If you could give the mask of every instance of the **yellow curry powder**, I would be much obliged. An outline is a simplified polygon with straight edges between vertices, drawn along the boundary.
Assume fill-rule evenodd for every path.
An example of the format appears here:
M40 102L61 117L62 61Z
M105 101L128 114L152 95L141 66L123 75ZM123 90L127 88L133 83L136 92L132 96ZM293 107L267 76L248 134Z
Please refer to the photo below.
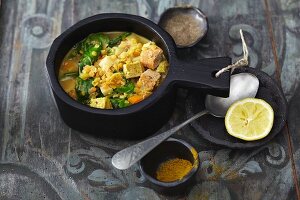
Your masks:
M187 160L183 159L175 158L176 159L171 159L167 161L162 163L158 168L156 172L156 177L159 181L166 182L170 182L182 179L185 175L187 175L192 168L193 167L191 162Z
M191 148L191 152L195 160L197 159L198 155L197 151L193 148Z

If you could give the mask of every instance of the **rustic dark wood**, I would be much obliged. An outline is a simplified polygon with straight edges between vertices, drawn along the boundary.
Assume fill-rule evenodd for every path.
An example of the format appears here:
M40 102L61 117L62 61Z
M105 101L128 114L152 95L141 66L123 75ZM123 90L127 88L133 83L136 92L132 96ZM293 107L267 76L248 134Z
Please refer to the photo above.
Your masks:
M281 0L225 1L183 0L170 1L138 0L82 1L40 0L0 1L0 172L0 199L135 199L139 197L146 199L202 199L263 199L299 199L300 141L300 116L300 59L300 33L299 0L285 1ZM44 65L49 48L54 38L77 21L94 14L109 12L121 12L141 15L157 22L162 12L169 7L188 4L198 7L208 16L210 26L208 36L193 48L179 51L181 58L186 60L228 55L235 60L241 56L242 51L238 30L243 28L250 53L250 66L264 71L275 78L281 85L289 104L288 126L270 143L252 150L231 150L214 145L204 140L192 126L188 126L178 132L176 136L189 142L198 149L201 168L197 175L197 184L180 195L168 197L153 190L140 173L136 164L130 170L120 171L113 168L110 162L112 154L134 142L97 138L74 131L64 124L57 111L50 92ZM171 119L161 130L167 130L187 117L186 101L194 97L192 93L182 89L178 92L176 109Z
M280 78L282 70L281 66L279 63L278 54L277 56L276 42L274 36L272 21L270 8L269 5L268 0L264 0L265 6L265 10L266 16L269 32L269 36L271 40L272 48L272 50L274 57L276 69L275 70L275 77L279 84L281 85ZM285 127L284 130L285 137L287 141L288 148L288 152L291 162L292 171L293 179L295 184L295 188L297 197L297 199L300 199L299 183L298 179L297 174L295 163L294 154L293 156L294 148L292 142L292 140L289 128L288 127L288 122L287 122Z

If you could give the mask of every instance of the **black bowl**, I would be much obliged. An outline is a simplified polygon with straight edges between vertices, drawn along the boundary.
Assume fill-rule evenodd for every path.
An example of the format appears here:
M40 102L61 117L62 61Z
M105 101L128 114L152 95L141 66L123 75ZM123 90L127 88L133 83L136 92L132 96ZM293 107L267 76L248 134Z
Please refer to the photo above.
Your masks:
M231 59L227 57L213 58L194 61L187 63L177 59L175 44L171 36L157 25L151 21L139 16L124 14L112 13L110 14L101 14L90 17L79 22L68 29L58 37L54 41L51 47L47 58L46 65L52 90L57 106L62 118L66 124L75 129L85 132L110 137L132 139L143 138L153 133L163 126L169 118L172 113L174 107L176 91L174 86L190 87L197 88L214 95L224 96L228 96L229 90L229 73L224 73L218 78L214 78L213 75L216 71L231 63ZM164 53L170 64L168 75L158 88L146 99L137 104L125 108L119 109L108 110L92 108L82 104L74 100L66 94L60 85L57 78L59 66L67 52L77 43L93 32L126 31L137 33L153 41L163 49Z
M199 167L199 160L197 151L189 144L185 141L173 138L169 138L169 139L163 142L145 156L139 163L140 170L142 175L148 180L149 180L155 190L166 193L173 193L177 191L184 192L182 191L192 185L195 180L195 175ZM175 159L173 158L177 158L184 159L190 161L193 165L193 167L188 174L181 179L176 181L170 182L163 182L156 179L156 172L160 164L170 159Z
M207 33L208 29L208 21L206 15L198 8L189 6L185 7L176 7L170 8L164 11L161 16L159 20L158 25L164 29L169 22L169 20L174 16L179 16L180 14L189 15L193 17L198 23L199 28L203 31L198 35L198 39L195 41L193 41L188 44L183 45L177 44L178 49L179 48L183 48L192 47L196 45L201 40L202 40Z

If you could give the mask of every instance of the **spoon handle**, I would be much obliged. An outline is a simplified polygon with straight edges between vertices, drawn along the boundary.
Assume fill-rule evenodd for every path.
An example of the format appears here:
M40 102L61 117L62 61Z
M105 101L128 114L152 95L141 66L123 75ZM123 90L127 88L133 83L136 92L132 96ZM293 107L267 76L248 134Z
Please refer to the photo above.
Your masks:
M139 161L141 159L149 152L169 137L174 133L192 121L208 113L208 112L209 111L205 110L196 114L192 117L178 125L167 131L159 134L155 136L136 144L132 146L126 148L116 153L112 158L112 162L113 166L119 169L123 170L128 168L132 165Z

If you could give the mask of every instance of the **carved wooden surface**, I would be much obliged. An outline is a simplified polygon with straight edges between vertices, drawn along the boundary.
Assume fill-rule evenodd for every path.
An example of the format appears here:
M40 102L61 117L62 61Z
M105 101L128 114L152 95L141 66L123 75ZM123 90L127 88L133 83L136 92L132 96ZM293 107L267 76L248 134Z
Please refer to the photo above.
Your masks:
M68 199L72 200L81 199L89 200L102 199L251 199L300 199L299 187L300 165L300 116L300 56L300 0L263 0L241 1L237 0L223 1L188 0L165 1L151 0L88 0L0 0L0 156L0 199ZM201 167L197 175L197 183L177 196L166 196L154 190L140 173L137 164L125 171L115 170L111 164L111 157L115 152L135 142L97 138L73 130L63 123L52 99L45 69L45 59L53 39L77 21L95 14L107 12L121 12L140 15L157 22L164 9L179 5L192 5L200 8L208 16L210 29L207 38L195 47L179 51L181 59L193 59L229 55L235 60L242 54L238 31L242 27L249 45L250 59L250 66L264 71L275 78L282 87L289 104L288 125L273 141L264 146L251 150L244 151L227 149L211 144L200 137L196 129L188 126L178 132L176 137L182 138L194 145L199 152ZM171 119L161 130L165 130L187 118L186 103L194 97L188 90L181 89L178 94L176 108Z

